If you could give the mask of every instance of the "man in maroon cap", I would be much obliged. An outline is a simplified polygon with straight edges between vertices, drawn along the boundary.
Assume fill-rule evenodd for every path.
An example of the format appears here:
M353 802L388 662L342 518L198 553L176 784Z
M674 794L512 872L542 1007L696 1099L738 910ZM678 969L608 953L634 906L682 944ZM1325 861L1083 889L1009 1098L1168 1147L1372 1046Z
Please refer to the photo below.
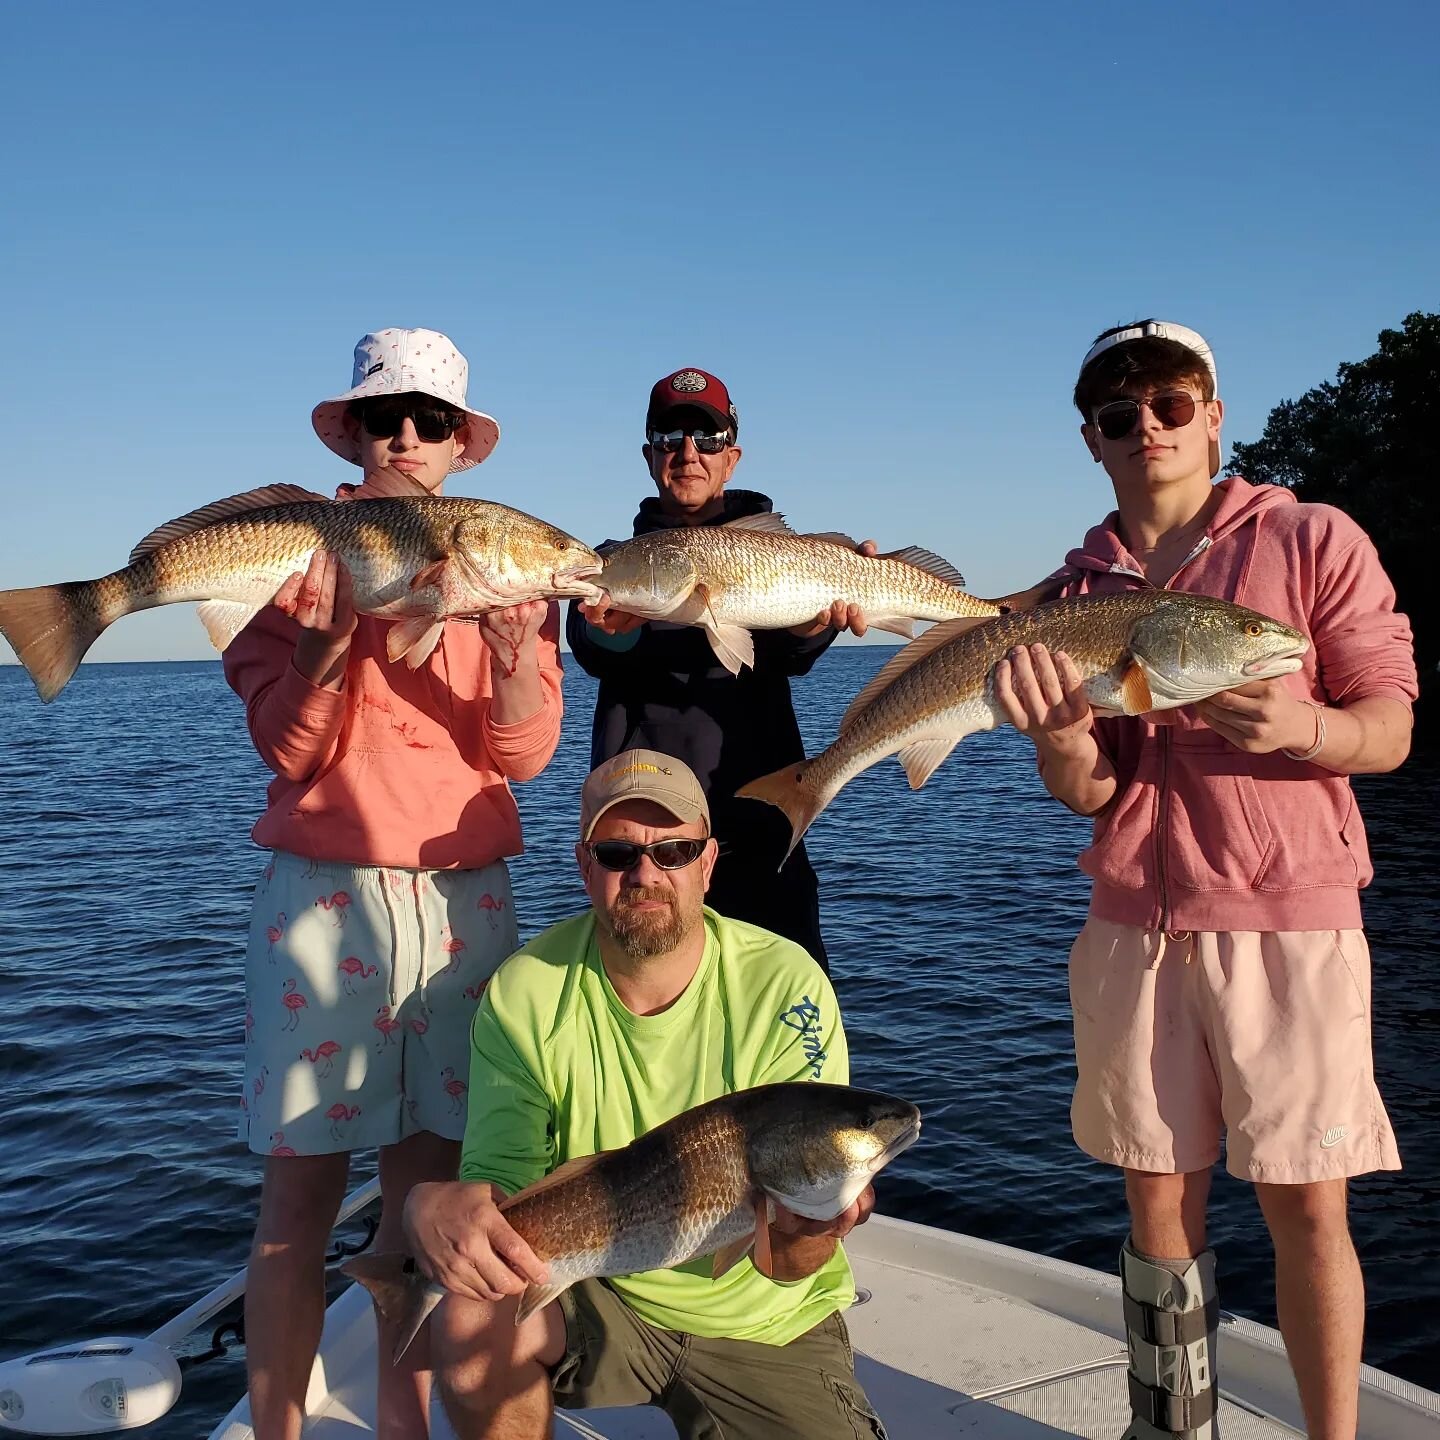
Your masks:
M755 633L755 665L734 676L717 660L702 630L572 605L567 620L567 639L580 666L601 681L592 731L592 768L624 750L646 747L681 758L695 772L708 796L720 854L707 901L723 915L750 922L797 941L825 968L828 960L820 933L817 880L802 844L779 870L789 839L788 821L774 808L734 797L742 784L804 757L788 680L806 673L843 628L863 635L866 625L859 608L839 601L800 629ZM773 510L771 499L754 491L726 488L740 457L738 415L725 384L708 372L686 367L657 381L650 394L642 452L658 494L642 501L632 529L636 535L679 526L714 525Z

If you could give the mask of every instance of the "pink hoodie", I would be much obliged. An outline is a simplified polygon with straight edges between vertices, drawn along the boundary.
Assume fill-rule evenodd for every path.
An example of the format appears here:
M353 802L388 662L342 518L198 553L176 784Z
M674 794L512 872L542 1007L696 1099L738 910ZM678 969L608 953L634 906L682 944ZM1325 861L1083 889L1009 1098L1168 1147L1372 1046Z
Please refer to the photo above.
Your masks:
M1373 876L1362 822L1347 778L1280 754L1252 755L1238 750L1198 720L1188 706L1159 726L1143 718L1100 719L1096 737L1115 766L1120 787L1110 806L1096 819L1092 844L1080 855L1080 866L1094 881L1090 911L1098 918L1148 929L1215 931L1274 931L1355 928L1361 924L1358 892ZM1329 506L1297 503L1290 490L1252 485L1237 477L1219 482L1224 497L1210 527L1166 588L1223 597L1300 629L1312 639L1302 670L1281 680L1299 697L1341 706L1365 697L1387 696L1409 705L1418 693L1409 622L1394 610L1395 594L1369 538L1346 514ZM1126 592L1149 584L1118 536L1118 514L1112 512L1067 558L1068 594Z
M534 714L508 726L492 722L489 652L475 624L447 622L437 647L417 670L386 658L387 622L362 615L356 628L341 692L314 687L292 664L299 626L273 606L264 609L226 650L223 659L226 680L245 702L250 733L261 758L276 775L268 790L269 807L251 832L257 844L320 860L421 869L477 868L522 851L520 816L506 781L531 779L543 769L558 745L562 708L557 609L553 602L537 643L544 702Z

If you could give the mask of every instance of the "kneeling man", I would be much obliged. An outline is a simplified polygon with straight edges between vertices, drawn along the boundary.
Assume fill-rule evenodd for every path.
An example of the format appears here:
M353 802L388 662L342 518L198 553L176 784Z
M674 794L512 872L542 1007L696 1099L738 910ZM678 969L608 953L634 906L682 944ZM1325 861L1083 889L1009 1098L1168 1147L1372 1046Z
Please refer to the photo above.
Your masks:
M669 1270L581 1282L516 1326L516 1310L527 1283L545 1280L544 1266L496 1208L501 1200L575 1157L620 1147L687 1109L730 1092L778 1081L848 1082L848 1052L833 989L815 961L796 943L704 908L703 897L717 856L704 792L683 762L649 750L629 750L596 767L584 784L577 857L592 909L549 929L502 964L491 980L473 1026L468 1121L459 1182L418 1186L406 1210L406 1233L424 1271L451 1292L432 1319L436 1369L447 1411L460 1438L549 1436L555 1402L566 1408L655 1405L667 1410L682 1437L806 1440L885 1433L856 1380L842 1312L854 1299L853 1278L840 1239L873 1209L871 1188L834 1222L813 1222L779 1209L772 1230L771 1274L746 1259L715 1279L709 1256Z

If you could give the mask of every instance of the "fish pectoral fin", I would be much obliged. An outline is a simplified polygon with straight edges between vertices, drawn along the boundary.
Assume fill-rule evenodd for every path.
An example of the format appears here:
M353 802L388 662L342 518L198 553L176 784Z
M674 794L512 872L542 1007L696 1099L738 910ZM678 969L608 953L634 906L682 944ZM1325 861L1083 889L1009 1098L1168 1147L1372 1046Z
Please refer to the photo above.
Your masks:
M443 558L432 562L418 570L411 580L409 587L412 592L430 586L438 586L441 582L447 563L447 559Z
M173 540L218 522L253 510L303 502L333 503L329 497L294 485L281 483L262 487L213 502L159 526L135 544L129 556L130 564Z
M716 1251L712 1260L712 1279L717 1279L724 1275L748 1255L754 1247L755 1239L753 1232L748 1232L736 1240Z
M959 589L965 589L966 581L957 568L947 560L931 551L920 546L908 546L876 558L897 560L927 573Z
M557 1298L570 1287L570 1281L564 1283L541 1285L530 1284L525 1291L517 1308L515 1322L517 1326L530 1316Z
M392 663L403 656L408 667L414 670L424 663L434 649L443 632L443 621L433 616L421 616L398 621L391 625L386 636L387 656Z
M908 617L890 616L871 617L866 615L866 622L869 628L881 630L899 635L907 640L914 639L914 621Z
M240 632L245 628L264 605L253 605L246 602L208 601L197 605L196 611L214 648L223 652Z
M1124 705L1124 713L1128 715L1140 715L1155 709L1155 702L1147 676L1142 665L1132 658L1124 670L1119 685L1119 693Z
M757 514L745 516L726 522L721 528L735 530L746 530L767 533L782 533L791 534L795 533L785 520L783 515L777 512L765 512Z
M899 751L897 757L903 767L912 790L920 789L963 737L958 735L943 736L914 743Z
M704 629L715 655L731 673L738 675L742 667L747 666L753 669L755 660L753 635L746 628L737 625L716 623L712 617L710 623L704 624Z

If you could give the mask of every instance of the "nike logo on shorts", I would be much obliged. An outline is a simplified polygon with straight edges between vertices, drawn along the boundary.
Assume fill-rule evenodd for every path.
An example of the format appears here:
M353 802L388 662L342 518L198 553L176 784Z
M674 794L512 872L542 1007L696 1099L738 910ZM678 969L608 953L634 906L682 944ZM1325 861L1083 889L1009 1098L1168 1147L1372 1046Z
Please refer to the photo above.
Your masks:
M1346 1126L1333 1126L1326 1130L1320 1142L1322 1148L1332 1148L1347 1137L1348 1132Z

